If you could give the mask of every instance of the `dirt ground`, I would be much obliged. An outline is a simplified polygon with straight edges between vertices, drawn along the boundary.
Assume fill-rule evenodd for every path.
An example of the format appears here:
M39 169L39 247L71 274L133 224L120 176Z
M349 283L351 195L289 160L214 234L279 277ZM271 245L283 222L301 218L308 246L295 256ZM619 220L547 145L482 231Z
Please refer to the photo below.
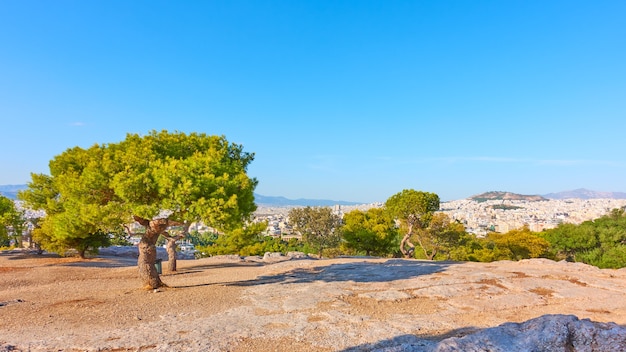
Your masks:
M304 259L270 262L217 258L179 261L177 273L164 272L162 279L169 287L157 290L144 290L138 278L135 257L98 257L86 260L12 252L0 252L0 351L362 351L378 350L406 342L422 344L426 350L446 337L463 335L510 321L520 322L546 314L571 314L596 321L626 325L626 269L602 270L585 265L536 259L519 262L475 263L450 263L395 259L349 258L322 260Z

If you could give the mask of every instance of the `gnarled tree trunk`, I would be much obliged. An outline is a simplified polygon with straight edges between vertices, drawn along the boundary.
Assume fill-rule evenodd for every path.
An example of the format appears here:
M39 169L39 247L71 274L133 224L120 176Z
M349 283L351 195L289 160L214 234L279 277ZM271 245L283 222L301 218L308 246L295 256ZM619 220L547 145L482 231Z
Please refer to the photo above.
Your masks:
M191 223L185 222L183 225L183 230L180 234L172 236L167 232L162 233L167 240L166 248L168 255L168 270L172 272L177 271L177 241L186 237L188 233Z
M151 236L143 235L138 245L139 252L138 261L139 276L146 288L151 289L155 289L164 286L164 283L161 281L155 265L157 257L156 242L159 236Z
M404 236L400 244L400 249L405 258L408 259L413 255L415 246L410 242L410 237L412 236L413 232L413 223L409 221L408 226L408 230L406 234ZM407 244L408 248L404 249Z
M156 244L158 237L166 230L169 225L168 219L149 220L134 216L136 221L145 227L146 231L142 237L138 246L139 253L138 262L139 275L145 287L149 289L155 289L160 287L167 286L161 281L155 266L157 257Z
M176 241L180 238L178 236L175 236L171 237L166 237L167 241L166 246L166 248L168 256L168 270L172 272L178 271L177 270L177 245Z

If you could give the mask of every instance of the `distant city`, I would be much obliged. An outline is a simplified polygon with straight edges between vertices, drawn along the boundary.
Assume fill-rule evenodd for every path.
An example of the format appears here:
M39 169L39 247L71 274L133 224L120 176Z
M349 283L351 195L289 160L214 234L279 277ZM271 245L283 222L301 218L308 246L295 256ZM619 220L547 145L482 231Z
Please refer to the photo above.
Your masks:
M538 232L555 227L562 223L578 224L601 217L616 208L626 208L626 192L598 192L585 189L574 190L543 195L523 195L507 192L488 192L465 199L441 202L440 211L447 214L451 219L463 223L467 232L482 236L493 231L503 233L526 226L532 231ZM255 213L256 221L268 221L267 234L273 236L292 237L291 228L287 222L287 214L291 208L306 206L330 206L336 214L341 215L356 209L363 211L372 208L382 207L384 202L361 204L345 201L306 199L292 200L277 196L254 195L259 209ZM26 189L27 185L0 185L0 194L12 199L16 197L18 190Z

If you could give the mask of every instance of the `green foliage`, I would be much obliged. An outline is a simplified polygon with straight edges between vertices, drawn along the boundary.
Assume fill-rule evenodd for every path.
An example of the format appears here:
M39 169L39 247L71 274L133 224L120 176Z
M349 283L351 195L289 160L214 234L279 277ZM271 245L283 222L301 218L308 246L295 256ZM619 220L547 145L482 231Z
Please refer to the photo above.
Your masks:
M501 260L517 260L544 257L549 256L550 244L538 234L530 231L528 227L523 228L510 231L504 234L494 233L490 233L486 238L477 238L473 235L465 233L461 234L458 239L457 246L451 249L449 253L449 258L453 260L464 261L490 262Z
M398 233L393 220L383 209L373 208L364 212L357 210L352 211L344 215L343 219L342 234L345 242L344 247L347 250L354 250L354 254L360 254L381 256L385 256L392 252L393 248L398 245Z
M109 188L126 213L146 219L151 219L163 210L172 211L168 218L180 222L185 221L192 222L200 220L212 227L224 230L240 227L249 217L255 209L253 191L257 184L256 179L249 178L246 173L248 165L254 160L254 154L244 152L241 145L231 144L224 137L193 133L189 134L152 131L148 136L129 134L125 140L115 145L108 145L102 163L102 168L107 177Z
M204 247L209 246L215 243L218 238L218 234L213 232L201 233L196 230L189 232L185 239L189 240L195 247L201 246Z
M521 229L513 230L504 234L490 233L485 240L492 246L495 260L517 260L544 257L547 255L550 246L549 242L539 236L535 233L531 232L527 226Z
M498 204L490 206L490 208L497 210L511 210L524 209L523 207L511 205L501 204Z
M583 222L581 225L563 224L554 229L548 230L543 233L543 237L550 243L556 259L565 259L589 264L604 268L619 268L626 267L626 215L623 209L613 209L610 213L596 220Z
M195 246L202 257L217 255L223 255L234 254L242 256L252 256L256 255L261 256L268 252L275 253L279 252L284 254L295 251L308 252L303 243L296 239L292 239L285 241L279 238L268 236L263 237L260 234L264 229L257 227L255 236L249 236L249 240L241 241L242 234L239 230L233 233L218 236L215 242L211 244L203 246ZM250 231L251 234L256 231ZM244 237L248 237L246 234Z
M94 147L89 151L78 148L69 149L64 153L56 157L50 162L51 176L34 174L27 190L19 193L18 197L32 208L45 210L46 215L38 224L39 228L33 232L33 240L40 244L43 249L67 255L69 249L74 249L82 258L87 253L97 253L98 247L110 245L108 230L117 228L106 223L107 217L103 215L105 207L98 203L93 203L94 194L89 191L89 183L94 182L93 173L83 172L86 167L94 163L93 156L98 154L99 150Z
M433 212L439 210L440 204L439 195L432 193L406 189L388 198L385 204L386 211L393 217L404 222L407 222L409 226L416 226L422 228L427 226Z
M43 209L47 214L36 234L45 249L62 252L71 247L81 252L81 248L108 245L100 234L116 231L123 225L137 220L145 226L158 217L166 216L166 224L201 221L210 226L222 229L231 229L241 225L256 209L253 194L257 181L247 176L246 170L255 155L244 152L240 145L230 143L223 137L194 133L189 134L152 131L149 135L128 134L123 142L93 146L87 149L74 147L55 157L50 163L50 175L33 175L28 189L19 195L33 209ZM151 230L143 232L143 236L150 236L152 243L156 242L162 228L150 226Z
M463 225L457 222L452 221L445 213L434 213L427 228L418 230L415 234L426 259L432 260L438 255L447 259L450 259L450 252L458 245L462 235L466 233Z
M399 221L401 225L401 229L404 235L400 243L399 249L405 258L409 258L412 254L414 245L409 240L414 235L414 230L420 230L428 226L433 213L439 209L440 205L439 195L432 193L405 189L389 198L385 204L385 209L391 217ZM420 246L428 258L432 259L436 252L428 253L427 244L420 242ZM420 238L418 235L418 242Z
M0 195L0 246L9 246L12 240L16 244L20 241L25 222L22 212L17 210L13 201L6 197Z
M448 254L448 259L456 261L479 261L475 254L475 253L483 248L480 240L473 235L465 232L463 232L459 237L457 246L451 248Z
M329 207L306 207L304 208L294 208L289 211L288 216L289 222L293 225L294 229L298 231L302 234L303 240L307 245L316 250L321 259L324 250L336 247L340 243L341 237L340 228L341 224L341 220L339 216L333 213Z
M211 255L236 254L245 256L250 255L256 255L263 249L260 247L267 246L264 242L268 242L263 237L262 233L264 232L268 225L264 223L255 223L248 226L235 229L226 234L218 236L214 243L212 245L204 246L199 246L197 249L201 252Z

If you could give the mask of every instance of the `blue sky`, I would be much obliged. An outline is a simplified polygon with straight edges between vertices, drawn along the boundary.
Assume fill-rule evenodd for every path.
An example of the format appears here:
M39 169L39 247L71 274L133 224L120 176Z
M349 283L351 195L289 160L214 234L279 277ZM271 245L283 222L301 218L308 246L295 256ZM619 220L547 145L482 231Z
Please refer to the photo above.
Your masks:
M540 194L583 188L601 191L626 191L626 1L294 1L113 1L62 1L0 0L0 184L27 184L31 172L48 174L48 161L68 148L121 141L129 133L145 134L154 129L223 135L257 155L248 172L260 181L256 191L263 195L365 202L382 201L406 188L438 193L442 200L454 200L493 190Z

